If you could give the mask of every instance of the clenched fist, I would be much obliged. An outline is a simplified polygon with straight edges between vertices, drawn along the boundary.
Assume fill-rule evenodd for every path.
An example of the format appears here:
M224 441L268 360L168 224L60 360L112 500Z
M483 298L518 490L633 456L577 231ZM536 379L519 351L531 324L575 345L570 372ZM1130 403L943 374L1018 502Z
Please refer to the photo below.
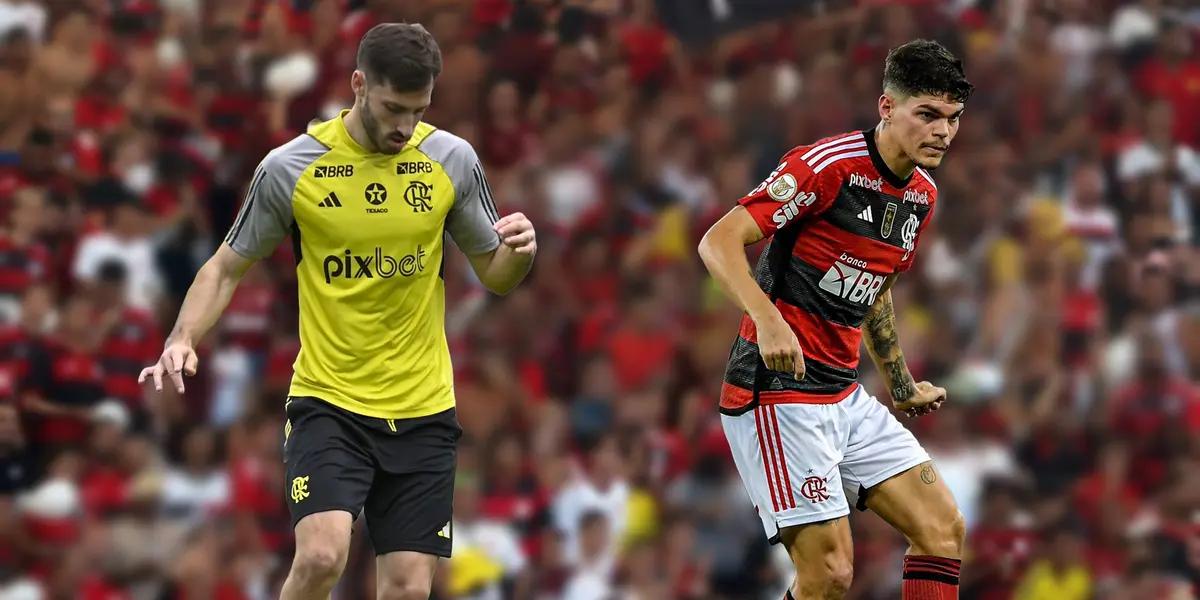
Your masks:
M934 385L926 381L915 383L915 394L909 399L905 401L897 401L893 398L893 405L910 417L920 416L931 413L939 409L946 399L947 394L945 389Z
M803 353L795 333L790 326L776 310L774 314L755 322L757 334L757 341L762 359L767 368L773 371L793 374L798 381L804 379L805 367Z
M509 247L518 254L532 254L537 250L536 237L533 225L523 213L515 212L500 219L494 224L494 229L500 236L504 245Z

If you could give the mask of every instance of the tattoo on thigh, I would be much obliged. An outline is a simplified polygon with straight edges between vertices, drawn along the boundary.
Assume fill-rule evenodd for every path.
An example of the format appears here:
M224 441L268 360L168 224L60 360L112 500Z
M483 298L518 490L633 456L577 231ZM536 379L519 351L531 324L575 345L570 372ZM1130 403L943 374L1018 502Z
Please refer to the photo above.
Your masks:
M930 485L937 481L937 474L931 464L927 464L920 470L920 477L923 483Z

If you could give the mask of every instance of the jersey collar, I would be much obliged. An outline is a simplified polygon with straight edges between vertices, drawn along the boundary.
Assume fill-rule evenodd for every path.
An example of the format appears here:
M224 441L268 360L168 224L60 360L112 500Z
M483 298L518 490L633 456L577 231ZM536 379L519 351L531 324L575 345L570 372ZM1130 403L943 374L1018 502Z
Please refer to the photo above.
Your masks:
M870 128L862 131L868 152L873 165L884 180L897 189L904 189L909 185L915 172L907 178L901 178L893 172L883 159L878 150L875 139L875 128Z
M350 111L344 108L339 114L336 120L335 132L339 140L355 151L365 155L375 154L364 148L357 142L353 138L349 133L344 120Z

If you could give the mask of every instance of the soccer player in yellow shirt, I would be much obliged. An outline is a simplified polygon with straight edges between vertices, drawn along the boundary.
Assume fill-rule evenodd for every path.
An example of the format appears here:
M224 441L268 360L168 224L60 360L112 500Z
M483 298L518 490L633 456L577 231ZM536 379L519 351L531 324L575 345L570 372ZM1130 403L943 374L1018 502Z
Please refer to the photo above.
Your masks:
M351 82L356 102L351 109L270 152L257 169L237 219L221 247L197 273L159 362L140 374L160 391L167 378L183 393L185 376L196 372L195 344L215 323L250 264L269 255L290 233L296 254L302 348L296 360L286 408L284 456L297 551L281 599L328 598L345 565L353 520L363 512L377 560L379 598L427 599L437 558L450 556L456 443L462 432L455 414L451 362L445 331L443 265L446 233L465 255L486 288L501 295L513 289L529 271L536 250L535 231L520 212L500 218L475 151L465 140L421 122L443 62L436 42L420 24L382 24L370 30L361 41Z

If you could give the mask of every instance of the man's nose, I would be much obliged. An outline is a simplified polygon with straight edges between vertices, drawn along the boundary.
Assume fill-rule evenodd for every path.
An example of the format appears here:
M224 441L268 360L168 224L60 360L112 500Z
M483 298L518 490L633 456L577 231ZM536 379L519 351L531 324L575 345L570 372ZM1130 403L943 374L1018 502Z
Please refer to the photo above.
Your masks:
M396 133L406 138L411 137L417 124L417 119L413 117L406 117L401 119L395 128Z

